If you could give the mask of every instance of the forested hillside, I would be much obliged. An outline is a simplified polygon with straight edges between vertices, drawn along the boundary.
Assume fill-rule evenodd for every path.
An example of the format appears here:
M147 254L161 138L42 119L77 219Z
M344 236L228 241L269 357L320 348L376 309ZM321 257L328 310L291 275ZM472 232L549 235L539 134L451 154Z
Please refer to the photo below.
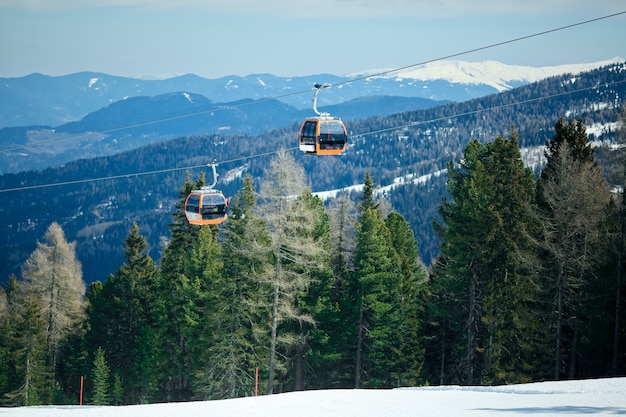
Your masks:
M297 109L274 99L255 101L249 99L226 103L217 103L200 95L183 92L178 92L150 97L135 97L121 100L87 115L81 119L55 126L36 126L8 127L0 129L0 174L39 170L62 165L76 160L107 156L180 137L211 135L258 135L268 130L289 125L295 120L301 120L313 114L311 109ZM374 116L386 116L400 112L434 107L442 102L421 98L376 96L358 99L336 105L320 107L320 111L341 115L343 120L348 121Z
M106 280L92 282L86 292L75 243L68 242L61 226L53 221L24 264L20 278L13 276L0 293L0 401L8 406L73 403L84 380L85 401L91 405L131 404L229 398L310 389L388 388L438 384L491 385L624 375L626 359L624 268L624 193L618 201L601 173L583 121L559 118L547 144L546 163L537 176L523 163L515 127L489 141L469 140L458 161L447 162L447 196L436 205L439 218L433 225L442 249L429 272L420 262L416 238L408 221L379 197L369 169L365 171L362 189L354 201L343 194L326 205L305 186L310 175L287 149L274 152L258 177L246 175L232 200L229 219L219 227L190 225L181 207L189 192L205 184L205 178L185 181L175 198L168 228L170 239L157 259L149 256L144 231L134 222L126 231L123 262ZM617 159L626 167L623 147Z
M213 160L219 163L220 181L217 186L227 195L233 196L242 186L241 177L229 173L248 173L258 178L274 152L282 148L289 150L304 167L309 185L314 192L345 187L361 183L368 169L376 185L390 185L396 177L412 174L420 176L444 169L449 161L459 161L465 144L474 138L486 143L515 125L523 150L541 146L553 135L555 123L560 117L582 119L587 127L599 124L606 129L602 138L611 138L625 94L624 63L577 75L557 77L484 98L386 117L371 117L349 123L350 144L343 156L334 158L315 158L297 153L295 137L300 122L256 136L228 135L184 137L108 157L76 161L59 168L0 176L0 248L1 278L4 282L12 272L19 275L20 267L51 223L55 221L62 225L69 240L76 242L77 256L83 266L85 281L103 280L123 263L123 241L133 221L137 222L147 239L149 254L159 260L164 245L170 238L167 226L186 175L197 178L203 170L210 173L204 165ZM424 185L409 185L396 188L387 196L395 210L407 218L418 240L421 255L427 265L438 252L437 239L431 226L436 217L436 208L446 194L445 184L446 176L431 179Z

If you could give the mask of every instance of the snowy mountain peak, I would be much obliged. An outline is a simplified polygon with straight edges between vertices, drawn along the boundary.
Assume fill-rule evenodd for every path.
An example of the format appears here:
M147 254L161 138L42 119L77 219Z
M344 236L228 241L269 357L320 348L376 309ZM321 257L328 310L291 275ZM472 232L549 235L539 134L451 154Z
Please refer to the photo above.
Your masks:
M387 69L373 70L349 74L348 77L358 78L363 77L389 79L397 81L428 81L445 80L451 83L477 85L482 84L491 86L500 92L508 90L521 84L532 83L550 77L568 73L574 74L599 68L608 65L626 61L622 58L616 57L609 60L589 63L539 67L510 65L495 61L470 62L455 60L442 60L414 66L399 70Z

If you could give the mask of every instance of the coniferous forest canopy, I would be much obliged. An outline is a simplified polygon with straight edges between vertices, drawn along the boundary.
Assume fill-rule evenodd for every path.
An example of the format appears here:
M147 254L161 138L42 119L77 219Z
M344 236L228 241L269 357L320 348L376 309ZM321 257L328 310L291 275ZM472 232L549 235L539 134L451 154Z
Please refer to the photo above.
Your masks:
M593 114L594 122L623 120L622 104L593 111L573 99L574 93L541 104L532 100L510 111L498 110L460 117L452 128L443 108L362 121L371 131L421 120L443 119L442 123L416 124L400 133L355 139L352 156L313 161L282 149L232 184L228 221L219 227L189 225L181 208L188 193L212 179L182 173L160 176L159 187L179 190L168 202L145 177L131 174L168 165L173 148L189 157L178 166L202 164L209 149L225 149L223 141L233 145L223 159L250 152L257 154L292 136L291 128L256 137L188 138L156 145L125 155L68 164L64 170L47 170L48 177L67 182L84 178L88 168L99 176L129 174L125 179L64 186L63 195L42 189L25 192L38 217L20 221L12 232L45 229L0 293L0 396L3 405L77 403L81 375L85 377L86 402L93 404L126 404L253 396L258 368L261 394L324 388L385 388L431 384L502 384L626 374L626 330L624 308L624 193L611 192L611 186L625 184L626 168L624 149L593 148L583 120ZM122 235L122 260L105 278L86 280L80 254L89 251L104 264L114 249L100 253L102 245L82 246L66 236L66 229L77 219L96 219L71 235L102 243L104 235ZM376 188L407 172L427 174L446 168L445 185L432 180L424 186L402 186L384 196ZM606 89L595 79L580 78L576 90L589 83L599 96L615 97L614 71L599 71ZM325 203L311 192L362 182L363 191L351 196L343 195ZM533 170L522 161L521 149L545 143L545 164ZM424 264L417 229L437 248ZM539 123L522 115L539 112L544 104L556 118ZM2 177L3 189L26 180L31 173ZM168 237L152 243L146 237L165 224ZM126 222L111 215L119 207L135 207ZM554 84L540 83L520 90L520 97ZM93 208L86 190L108 198ZM493 96L472 103L492 108ZM428 140L444 130L448 142ZM462 104L453 104L453 114L467 114ZM427 156L417 151L416 142L428 149ZM612 132L623 144L623 130ZM4 212L29 208L4 206ZM305 178L316 172L312 186ZM56 215L72 211L71 218Z

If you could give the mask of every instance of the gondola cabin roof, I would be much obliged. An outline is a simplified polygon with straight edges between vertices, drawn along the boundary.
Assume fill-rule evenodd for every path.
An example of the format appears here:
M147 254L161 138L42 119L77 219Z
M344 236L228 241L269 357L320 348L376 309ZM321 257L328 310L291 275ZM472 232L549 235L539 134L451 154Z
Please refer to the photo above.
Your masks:
M339 155L344 151L347 145L347 131L345 126L341 119L332 117L326 114L319 115L321 116L307 118L303 123L299 132L299 147L302 152L319 155Z
M227 217L227 208L230 202L230 198L227 199L220 191L214 190L203 189L199 190L193 190L186 199L184 209L187 220L192 224L201 225L217 225L222 223Z

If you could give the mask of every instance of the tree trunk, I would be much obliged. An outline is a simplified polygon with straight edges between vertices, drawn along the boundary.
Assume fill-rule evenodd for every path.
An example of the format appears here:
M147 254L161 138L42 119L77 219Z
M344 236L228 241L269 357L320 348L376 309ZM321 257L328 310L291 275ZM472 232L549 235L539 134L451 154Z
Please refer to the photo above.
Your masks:
M574 324L574 330L571 343L570 356L569 360L568 379L574 379L576 374L577 358L577 349L579 334L579 330L578 319Z
M626 207L626 159L624 162L624 167L622 193L622 200L620 210L620 233L618 241L618 250L616 286L616 296L615 319L613 349L612 372L614 376L618 375L619 371L618 367L619 363L619 351L621 307L621 291L623 268L624 249L626 229L626 217L625 213Z
M271 326L270 358L268 377L268 381L267 394L270 395L273 393L274 371L275 367L275 357L277 333L278 315L278 309L280 285L280 262L281 262L279 254L277 253L275 266L276 270L274 289L274 296ZM277 252L281 249L279 244L279 248Z
M474 348L476 335L475 334L475 328L474 323L476 319L475 313L477 282L477 278L475 273L472 273L472 279L470 284L469 299L469 310L467 332L467 354L466 358L467 364L467 382L472 383L474 382L474 372L475 362Z
M295 378L294 391L303 391L304 365L304 348L302 344L298 344L296 347L295 362Z
M361 292L360 296L361 298L359 312L358 330L357 343L356 362L355 377L355 389L359 389L361 385L361 372L362 364L363 336L364 338L363 331L364 327L363 320L364 320L363 313L363 285L361 285Z
M564 268L562 266L559 275L557 290L557 312L556 335L555 358L554 380L560 380L561 349L562 330L563 324L563 293L564 289L563 276L563 272Z

